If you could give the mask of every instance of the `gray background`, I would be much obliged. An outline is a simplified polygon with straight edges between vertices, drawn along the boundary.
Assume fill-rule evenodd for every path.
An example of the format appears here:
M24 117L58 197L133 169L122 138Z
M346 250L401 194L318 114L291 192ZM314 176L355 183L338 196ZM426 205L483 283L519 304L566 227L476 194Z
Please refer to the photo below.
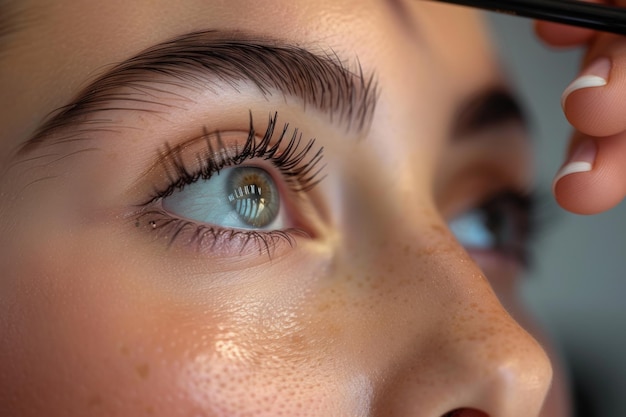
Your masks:
M524 295L540 320L555 336L569 361L576 384L582 390L576 397L590 409L582 409L581 416L626 416L626 325L626 281L624 271L626 264L626 204L622 203L618 208L597 216L576 216L555 207L556 215L546 231L536 242L536 261L523 287ZM537 155L539 180L548 190L553 176L560 165L571 130L560 109L560 95L569 82L575 78L579 68L580 50L559 51L542 45L534 36L531 23L528 19L489 13L489 19L494 26L496 44L504 58L504 66L509 72L531 115L537 140Z

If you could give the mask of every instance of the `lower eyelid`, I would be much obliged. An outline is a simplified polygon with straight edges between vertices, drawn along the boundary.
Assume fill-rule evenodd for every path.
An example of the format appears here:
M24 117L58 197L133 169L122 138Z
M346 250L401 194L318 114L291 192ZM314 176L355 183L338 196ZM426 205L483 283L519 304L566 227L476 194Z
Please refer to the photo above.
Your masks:
M160 208L149 208L136 215L135 227L143 230L155 241L170 249L181 248L192 251L200 255L224 258L245 256L247 255L266 256L270 259L281 254L286 250L295 247L299 238L309 238L308 234L304 230L293 228L284 230L262 231L233 229L223 228L218 226L198 224L188 220L174 217Z

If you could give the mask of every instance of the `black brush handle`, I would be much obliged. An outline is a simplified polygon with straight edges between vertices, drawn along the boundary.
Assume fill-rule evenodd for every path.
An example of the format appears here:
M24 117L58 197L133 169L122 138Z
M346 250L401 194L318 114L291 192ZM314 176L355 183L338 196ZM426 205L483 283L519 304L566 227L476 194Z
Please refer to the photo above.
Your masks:
M622 8L570 0L439 0L432 0L440 2L468 6L491 11L543 20L619 34L626 35L626 8Z

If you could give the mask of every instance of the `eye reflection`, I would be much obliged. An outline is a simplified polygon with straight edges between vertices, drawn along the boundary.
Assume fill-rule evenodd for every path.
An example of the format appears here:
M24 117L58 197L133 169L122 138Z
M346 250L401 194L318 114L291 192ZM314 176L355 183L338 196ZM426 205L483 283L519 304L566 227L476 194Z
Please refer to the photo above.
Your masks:
M227 228L244 229L285 229L285 221L280 215L281 202L278 189L270 174L262 168L246 166L238 166L223 169L219 175L215 175L208 179L189 184L179 191L163 199L163 208L173 214L193 221Z
M230 169L228 173L228 178L226 182L226 192L231 191L228 195L228 199L232 206L236 211L242 221L253 227L263 228L270 224L277 216L280 206L279 196L271 178L263 169L257 168L245 168L238 168Z

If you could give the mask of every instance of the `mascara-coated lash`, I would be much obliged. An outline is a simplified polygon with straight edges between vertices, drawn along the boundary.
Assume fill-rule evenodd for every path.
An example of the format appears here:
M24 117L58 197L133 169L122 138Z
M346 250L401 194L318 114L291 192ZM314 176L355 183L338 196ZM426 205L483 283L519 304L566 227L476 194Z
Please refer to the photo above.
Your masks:
M277 139L273 140L276 133L277 113L270 115L265 133L262 137L257 137L250 111L249 131L243 147L229 147L224 142L220 130L210 134L204 126L202 136L196 140L204 141L204 149L196 153L195 158L198 167L190 169L183 159L188 144L173 146L166 143L160 153L158 161L167 175L169 184L164 189L155 189L152 197L144 205L165 197L201 179L207 180L221 171L224 167L238 166L248 160L257 158L269 162L280 171L292 191L305 192L311 189L323 179L323 146L315 150L315 139L310 139L303 145L302 134L296 127L289 137L289 123L285 123Z

